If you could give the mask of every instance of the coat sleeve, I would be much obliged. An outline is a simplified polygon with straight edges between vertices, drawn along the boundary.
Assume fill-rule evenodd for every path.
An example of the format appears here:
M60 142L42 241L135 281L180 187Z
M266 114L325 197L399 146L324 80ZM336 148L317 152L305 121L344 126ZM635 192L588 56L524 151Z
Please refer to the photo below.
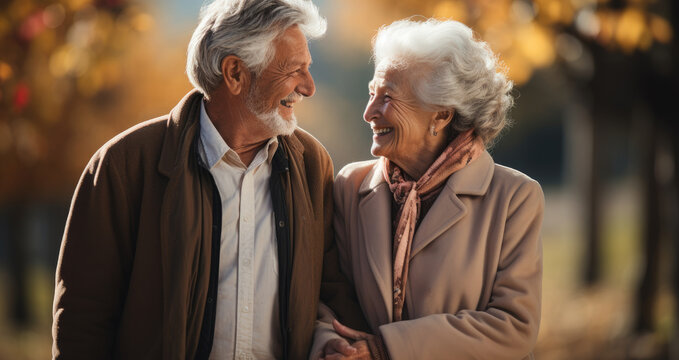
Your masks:
M542 263L541 227L544 204L543 193L538 183L532 180L521 185L509 203L499 262L488 307L479 311L464 310L454 314L435 314L415 319L382 325L379 329L392 360L413 359L520 359L528 355L536 342L540 318Z
M335 209L333 199L333 173L330 169L326 175L324 193L324 204L326 204L324 215L325 247L323 266L323 273L318 314L314 334L314 340L310 354L313 359L323 347L328 340L339 337L334 331L331 323L333 318L337 318L342 323L352 328L365 331L368 327L358 302L354 288L340 269L338 250L333 227L333 217Z
M82 175L73 198L62 241L56 272L53 314L53 357L57 359L112 359L118 324L127 287L127 281L132 250L129 203L121 176L115 167L111 165L111 155L103 148L95 154Z

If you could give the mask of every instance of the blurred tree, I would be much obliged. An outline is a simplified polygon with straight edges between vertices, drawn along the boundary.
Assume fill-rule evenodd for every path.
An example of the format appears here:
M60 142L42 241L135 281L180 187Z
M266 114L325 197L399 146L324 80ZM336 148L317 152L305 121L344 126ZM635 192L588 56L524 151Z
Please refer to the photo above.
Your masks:
M120 56L135 39L137 34L148 29L152 23L151 18L127 0L11 0L0 2L0 132L0 203L10 211L10 268L12 319L18 324L25 324L29 319L26 278L27 258L27 239L26 235L28 204L39 200L62 199L68 195L85 159L91 154L91 148L83 147L83 141L76 141L74 135L88 132L92 138L98 138L91 123L96 111L90 111L89 116L82 116L83 104L93 104L94 108L100 108L120 93L121 71Z
M663 249L662 238L667 234L676 254L679 249L679 233L675 226L679 199L666 196L668 188L673 190L675 194L679 194L679 177L676 172L679 167L679 109L676 105L676 100L679 96L679 40L674 36L668 47L641 57L639 66L642 80L641 93L652 115L645 136L643 176L645 191L644 218L644 249L645 261L641 280L637 293L637 308L635 326L638 331L645 332L654 330L654 320L657 316L654 311L658 296L662 271ZM676 285L679 281L679 266L672 260L673 280L671 288L674 292L675 310L675 327L679 324L679 289ZM666 10L669 17L673 34L679 33L679 5L675 2L668 2ZM679 332L675 328L672 341L675 353L679 355ZM662 153L667 153L671 156L673 163L663 163ZM668 144L669 149L663 148Z

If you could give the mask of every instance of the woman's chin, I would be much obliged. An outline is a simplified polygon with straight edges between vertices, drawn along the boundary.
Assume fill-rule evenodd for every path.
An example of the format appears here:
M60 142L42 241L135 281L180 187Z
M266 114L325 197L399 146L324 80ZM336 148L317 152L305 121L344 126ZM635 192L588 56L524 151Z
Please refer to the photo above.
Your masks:
M384 156L383 155L383 149L378 145L374 143L373 143L371 147L371 154L376 157Z

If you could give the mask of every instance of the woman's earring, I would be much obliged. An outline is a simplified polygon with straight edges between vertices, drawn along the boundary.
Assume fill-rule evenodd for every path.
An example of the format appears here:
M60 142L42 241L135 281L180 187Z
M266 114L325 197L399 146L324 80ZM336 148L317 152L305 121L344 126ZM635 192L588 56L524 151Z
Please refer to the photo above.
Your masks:
M433 125L431 125L430 128L430 132L432 136L437 136L438 134L439 133L435 130L435 126Z

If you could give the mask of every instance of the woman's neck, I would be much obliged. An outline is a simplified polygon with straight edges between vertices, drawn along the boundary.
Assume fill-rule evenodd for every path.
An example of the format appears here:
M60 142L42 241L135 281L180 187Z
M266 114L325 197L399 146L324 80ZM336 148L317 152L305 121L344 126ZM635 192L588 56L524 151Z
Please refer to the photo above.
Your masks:
M437 150L425 149L416 153L412 154L401 159L394 159L393 161L412 178L417 181L424 175L429 168L442 152L443 148Z
M416 181L420 179L426 172L437 158L438 158L449 143L450 142L448 134L443 132L438 135L441 137L433 138L430 142L425 141L422 147L415 152L410 153L398 159L389 159L396 164L412 178Z

